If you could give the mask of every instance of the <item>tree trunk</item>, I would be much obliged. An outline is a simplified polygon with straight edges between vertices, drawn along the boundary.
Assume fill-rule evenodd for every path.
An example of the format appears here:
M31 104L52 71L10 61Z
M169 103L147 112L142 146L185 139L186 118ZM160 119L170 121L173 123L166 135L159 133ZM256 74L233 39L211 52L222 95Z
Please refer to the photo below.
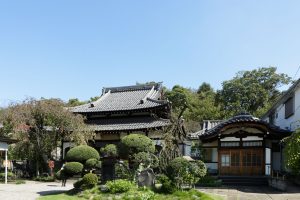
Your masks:
M40 176L39 165L39 158L37 153L36 156L36 175L37 177Z

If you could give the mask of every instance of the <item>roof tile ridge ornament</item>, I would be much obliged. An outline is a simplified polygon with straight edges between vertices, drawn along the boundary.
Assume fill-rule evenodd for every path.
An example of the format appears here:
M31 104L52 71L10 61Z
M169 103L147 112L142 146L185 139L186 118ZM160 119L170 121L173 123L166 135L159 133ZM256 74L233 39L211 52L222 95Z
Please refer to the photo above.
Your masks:
M95 101L90 103L90 107L96 107L94 106L98 104L105 99L111 94L111 90L110 90L107 92L98 99Z
M151 84L147 84L135 85L127 86L113 87L103 88L103 93L107 91L107 90L111 90L111 93L120 92L136 91L141 90L150 90L153 86L154 88L154 89L159 87L159 84L161 83L153 83Z
M146 94L144 98L140 100L140 104L143 104L147 99L148 98L151 96L153 95L151 94L153 94L155 90L153 89L155 89L153 85L151 89L147 94Z

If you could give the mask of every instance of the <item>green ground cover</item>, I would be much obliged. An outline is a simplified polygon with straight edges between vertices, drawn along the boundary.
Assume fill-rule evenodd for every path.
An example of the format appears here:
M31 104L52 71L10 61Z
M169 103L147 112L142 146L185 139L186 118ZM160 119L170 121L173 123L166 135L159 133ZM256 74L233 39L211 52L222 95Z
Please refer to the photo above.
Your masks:
M102 199L104 200L108 199L113 200L113 199L134 200L195 200L199 199L204 200L222 200L223 198L219 196L205 193L196 190L182 191L177 191L172 194L161 194L155 193L150 190L137 189L131 190L125 193L120 194L116 194L104 193L100 192L97 187L92 189L85 191L81 193L77 193L70 192L58 194L53 194L40 197L39 200L54 200L58 199L63 200L83 200L87 199L92 200L98 200Z

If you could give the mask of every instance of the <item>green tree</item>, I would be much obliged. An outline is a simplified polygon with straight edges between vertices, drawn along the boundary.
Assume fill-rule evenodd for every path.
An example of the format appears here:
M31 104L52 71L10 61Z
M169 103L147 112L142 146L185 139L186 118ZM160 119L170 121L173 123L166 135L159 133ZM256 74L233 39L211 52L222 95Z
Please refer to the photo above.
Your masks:
M100 97L101 96L97 96L93 97L90 97L90 99L86 101L81 101L77 98L75 98L69 99L67 103L66 104L67 107L71 107L83 105L84 104L93 102L99 99Z
M82 105L86 103L85 101L81 101L77 98L71 98L73 99L69 99L66 105L69 107L72 107Z
M90 100L88 100L89 103L93 102L99 99L100 97L101 96L96 96L94 97L90 97Z
M107 144L106 146L101 148L100 151L103 155L104 153L104 156L113 157L118 157L118 150L116 145L114 144Z
M199 97L204 97L208 95L211 96L215 96L215 92L214 90L209 83L203 82L199 87L197 91L197 93L201 96Z
M288 168L292 170L293 174L300 176L300 130L298 130L289 137L284 140L285 145L284 152L286 160L286 164Z
M207 172L206 165L201 161L194 161L188 162L185 158L181 157L177 157L170 162L167 168L167 173L168 177L174 182L177 189L181 189L183 184L189 184L189 185L194 187L194 186L200 179L206 175L206 170Z
M143 168L144 167L154 168L158 166L158 159L154 154L155 150L155 146L152 140L146 136L145 135L137 134L131 134L122 138L118 150L121 157L122 158L128 159L129 166L124 166L126 165L119 163L121 164L123 169L122 169L119 167L118 171L124 171L125 167L131 180L134 180L136 177L138 169L141 165L139 164L143 164Z
M188 106L189 107L192 103L193 99L191 90L188 89L178 85L175 85L172 89L171 91L166 91L165 95L166 95L167 98L171 103L173 111L177 114L186 106Z
M282 85L290 83L291 79L288 75L281 73L277 73L275 67L271 67L267 68L261 68L249 71L242 71L238 72L234 78L230 80L222 82L223 87L218 92L217 98L219 103L221 103L223 108L226 113L227 117L231 116L240 112L245 111L257 116L261 116L277 99L280 95L280 91L277 89Z
M122 138L119 147L119 153L120 153L122 157L129 158L136 154L140 152L144 152L153 153L155 152L155 146L152 140L146 136L139 134L131 134Z
M171 102L172 107L173 115L178 116L185 106L188 108L183 112L183 117L185 120L185 125L187 132L192 132L196 131L200 129L200 124L203 120L208 119L221 119L224 114L221 110L221 106L217 104L216 99L216 93L210 85L210 84L204 82L204 83L200 85L199 89L197 91L189 88L185 88L181 86L177 85L172 88L172 90L166 91L166 95L167 99Z
M215 119L222 119L224 115L224 113L221 109L220 105L216 102L216 93L213 88L209 84L204 82L205 83L202 83L197 91L197 100L198 98L197 104L190 114L192 119L196 121L201 122L204 120Z
M12 133L12 136L20 141L14 146L12 155L17 158L33 160L36 164L36 172L38 177L40 171L46 163L47 159L52 157L52 153L60 144L61 140L68 140L79 144L82 143L86 143L87 141L93 134L85 124L82 115L75 115L66 109L65 110L64 104L61 100L55 99L41 99L43 100L27 99L23 103L12 105L5 109L1 115L0 119L3 123L4 129L7 133Z

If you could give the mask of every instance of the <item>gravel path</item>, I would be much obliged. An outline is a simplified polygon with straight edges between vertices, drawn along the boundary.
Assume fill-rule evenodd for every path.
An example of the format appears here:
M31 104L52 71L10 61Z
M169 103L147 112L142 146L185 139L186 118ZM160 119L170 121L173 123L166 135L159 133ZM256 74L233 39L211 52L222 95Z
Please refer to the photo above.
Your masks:
M6 185L4 184L0 184L0 199L3 200L32 200L36 199L40 196L42 195L61 192L69 190L73 188L73 183L72 181L68 181L66 187L61 187L61 183L59 182L44 182L26 181L26 184L22 184L18 185L11 183L10 185L10 183Z

